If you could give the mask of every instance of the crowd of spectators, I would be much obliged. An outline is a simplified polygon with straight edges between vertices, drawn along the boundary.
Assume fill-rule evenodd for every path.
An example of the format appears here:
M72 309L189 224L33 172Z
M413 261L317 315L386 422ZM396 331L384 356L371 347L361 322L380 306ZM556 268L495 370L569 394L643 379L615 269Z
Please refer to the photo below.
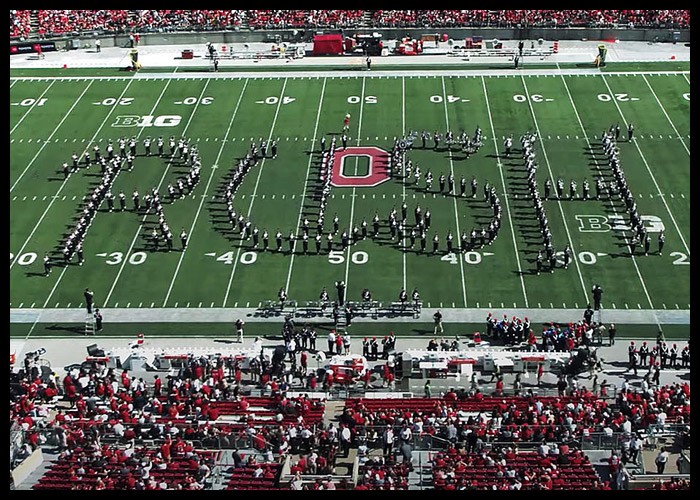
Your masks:
M30 22L31 18L31 10L10 10L10 40L21 38L28 38L31 30Z
M124 32L130 28L129 12L125 10L37 10L38 36L42 38L49 36L76 32L80 33L97 32Z
M360 27L365 12L361 10L324 10L246 10L247 23L250 28L257 29L278 29L301 28L305 29L320 28L355 28Z
M37 22L37 37L42 38L67 34L92 34L113 33L119 34L141 32L201 31L235 29L243 25L246 11L238 10L132 10L111 9L107 10L10 10L10 40L21 37L27 39L30 35L31 12L36 12Z
M376 28L399 27L435 27L446 28L469 27L497 27L501 28L520 27L579 27L612 28L623 26L631 28L657 28L662 27L689 28L690 10L586 10L377 10L372 13L372 26Z
M46 472L32 488L38 490L201 490L210 475L218 453L214 451L196 450L191 444L181 440L167 439L160 448L152 448L130 444L125 447L111 444L100 444L98 439L84 446L79 445L62 450Z
M479 390L450 390L443 399L431 398L406 399L399 401L388 399L347 399L343 418L352 424L353 441L367 439L371 442L378 442L383 426L390 425L399 429L407 427L415 437L434 436L455 443L460 442L467 443L467 449L476 449L479 443L506 442L574 441L579 443L590 440L592 434L597 433L611 438L616 432L629 435L665 429L667 424L690 424L689 384L685 383L667 385L642 392L628 386L619 388L616 404L610 404L585 388L571 391L562 397L548 396L539 397L528 391L520 396L486 396Z
M97 450L106 442L133 447L146 441L207 449L231 449L242 445L265 457L266 463L279 463L289 454L292 458L292 474L303 478L288 485L312 489L346 489L330 480L316 481L315 476L333 474L337 456L348 456L350 448L357 448L360 462L368 473L362 476L359 489L403 489L406 469L411 469L411 448L418 443L431 448L438 441L474 454L495 443L523 443L557 442L579 446L586 442L594 443L594 434L613 443L613 435L623 436L623 460L634 460L624 447L632 437L664 432L672 426L690 430L690 385L686 382L661 385L645 377L638 388L625 379L614 391L614 399L607 398L607 380L598 383L598 373L591 373L591 389L579 383L577 378L561 375L558 396L538 395L521 387L505 396L500 376L494 393L481 389L475 373L467 387L451 389L439 397L390 399L372 398L348 398L339 421L325 424L325 401L305 394L287 395L291 389L314 390L315 370L307 370L307 343L298 339L299 349L277 349L269 359L265 355L258 338L252 352L259 352L257 367L244 379L240 356L187 355L179 368L162 379L156 374L147 378L126 369L108 368L103 362L85 363L68 371L63 377L40 370L34 357L28 355L20 372L11 372L10 422L24 437L17 460L49 442L61 452L74 449ZM540 342L535 339L528 318L502 317L488 313L483 337L508 344L527 343L534 350L570 350L590 341L592 325L582 321L566 325L546 324ZM271 467L254 467L263 475L250 478L241 470L238 485L253 488L273 482ZM284 340L292 343L291 332L299 333L290 320L285 318ZM385 386L392 387L393 372L388 362L383 365ZM383 449L382 460L368 456L368 449ZM48 478L49 488L57 487L66 477ZM260 391L260 397L243 393L252 385ZM102 487L94 476L86 488ZM447 481L444 487L471 487ZM333 383L320 377L326 391ZM401 465L395 461L396 454L405 456ZM511 481L504 481L496 488L515 484ZM285 370L284 365L292 365L296 370Z
M288 385L274 378L258 382L269 396L242 396L240 367L227 367L225 360L192 357L178 374L148 382L126 370L84 367L60 378L54 374L49 377L30 367L11 381L10 419L23 434L27 453L51 440L61 453L77 449L98 451L106 442L129 447L151 440L178 448L198 447L213 449L235 448L242 443L276 463L287 455L301 457L293 463L293 474L307 475L332 474L336 459L355 446L369 474L364 474L359 489L400 489L404 487L405 467L410 467L410 458L398 466L393 460L395 453L413 440L438 438L471 454L495 442L521 443L546 441L581 445L594 433L627 435L665 429L668 424L690 425L690 388L688 382L656 386L631 387L627 381L617 389L615 401L603 399L585 387L574 387L559 396L538 396L527 390L516 396L486 395L477 388L450 390L441 398L387 399L347 399L345 410L337 423L323 424L325 401L302 396L287 396ZM360 450L384 448L384 463L374 463ZM178 481L194 489L201 483L192 470L194 481ZM97 476L90 476L89 489L102 488ZM316 484L301 481L305 486L332 487L327 481ZM167 459L162 450L155 450L155 460ZM144 488L164 488L144 481ZM46 480L54 487L62 481Z
M543 444L534 452L520 452L517 446L496 446L490 449L483 448L472 451L459 450L454 447L448 448L446 452L437 452L432 461L433 482L436 490L548 490L565 489L590 490L611 489L609 484L601 482L588 457L579 447L565 443L559 444L554 442L550 444Z
M10 39L29 38L31 34L31 15L36 12L37 20L36 36L40 38L66 34L192 31L222 30L247 28L256 29L301 29L387 28L528 27L658 28L690 29L690 10L448 10L376 10L372 11L339 9L305 10L132 10L110 9L106 10L10 10ZM364 25L365 18L369 18L369 26Z

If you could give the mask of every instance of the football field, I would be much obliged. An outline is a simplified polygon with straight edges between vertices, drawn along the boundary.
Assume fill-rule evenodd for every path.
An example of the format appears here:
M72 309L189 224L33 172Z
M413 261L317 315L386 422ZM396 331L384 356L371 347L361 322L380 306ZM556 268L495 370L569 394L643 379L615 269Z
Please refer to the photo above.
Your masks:
M524 71L517 75L414 75L333 74L304 76L279 74L226 75L144 74L134 76L26 77L10 78L10 308L81 308L84 288L93 290L96 303L103 308L218 308L257 307L285 288L289 298L300 302L317 300L323 286L334 297L336 280L345 280L347 298L357 301L366 287L377 301L395 302L401 289L418 290L425 306L451 308L586 308L594 285L602 286L606 308L689 310L690 301L690 71L542 75ZM102 200L85 233L83 265L74 254L66 263L62 249L102 177L99 165L84 166L64 177L62 166L74 153L81 159L98 145L103 155L110 140L116 146L120 137L137 139L137 153L132 170L121 167L108 182L116 204L112 212ZM564 196L557 198L555 188L544 204L557 256L555 271L536 272L536 254L543 244L518 139L526 132L536 134L536 181L541 194L545 180L565 182ZM646 256L642 244L630 255L630 218L624 201L605 192L596 200L595 180L602 178L609 187L616 182L601 145L601 133L620 124L619 161L652 243ZM277 157L270 151L240 176L231 200L235 212L260 230L258 247L229 222L225 193L240 160L259 142L277 141ZM446 239L449 232L457 249L462 234L487 227L495 213L482 192L486 183L494 187L502 209L500 228L493 243L448 253ZM171 201L167 187L186 177L192 168L177 154L170 156L169 137L196 145L201 159L200 179ZM170 252L161 239L156 249L150 235L160 222L154 210L133 209L132 192L143 195L155 189L161 197L164 217L175 238ZM335 158L322 228L322 247L318 253L314 242L324 182L321 138L325 137L327 150L336 139ZM421 131L472 135L479 126L483 144L468 156L456 145L421 143ZM417 182L403 170L387 171L387 155L395 142L412 134L417 136L403 158L422 171ZM432 213L425 252L420 250L420 236L411 248L409 234L416 208ZM400 215L405 201L407 232L402 239L391 237L388 219L393 208ZM368 225L368 236L343 248L340 233L361 227L363 219ZM439 179L442 174L455 177L454 192L440 191ZM350 114L346 149L340 146L344 115ZM310 220L308 253L303 251L302 222ZM328 251L327 238L337 213L339 229ZM572 261L565 270L562 251L568 242L572 250ZM505 158L503 142L512 134L514 153ZM590 182L592 199L581 199L583 181ZM44 275L43 255L49 254L53 271ZM156 138L165 140L164 156L157 155ZM146 156L143 139L152 138L152 156ZM428 191L423 174L430 170L435 180ZM375 213L380 217L380 234L372 236ZM664 230L664 252L658 253L657 235ZM570 181L577 183L577 197L568 198ZM127 206L121 211L117 193L124 192ZM269 251L263 250L263 232L269 232ZM634 139L627 141L627 125L634 124ZM186 250L179 241L182 230L188 234ZM466 196L460 196L460 179L466 179ZM276 232L283 234L281 251L277 251ZM471 197L472 178L478 183L476 197Z

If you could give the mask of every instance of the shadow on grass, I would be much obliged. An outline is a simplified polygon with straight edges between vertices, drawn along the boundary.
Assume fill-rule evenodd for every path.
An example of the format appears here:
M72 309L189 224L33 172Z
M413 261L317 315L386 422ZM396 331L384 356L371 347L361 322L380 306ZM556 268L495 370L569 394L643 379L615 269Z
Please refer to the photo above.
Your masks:
M26 275L24 276L31 277L44 277L47 275L43 272L28 272L24 274Z
M240 343L235 339L214 339L213 343L231 344Z
M67 326L63 325L54 324L45 328L50 331L60 331L69 332L77 334L81 334L81 335L85 333L85 327L76 325L74 326Z
M432 334L434 330L430 329L423 329L415 328L411 330L411 331L419 335L425 335Z

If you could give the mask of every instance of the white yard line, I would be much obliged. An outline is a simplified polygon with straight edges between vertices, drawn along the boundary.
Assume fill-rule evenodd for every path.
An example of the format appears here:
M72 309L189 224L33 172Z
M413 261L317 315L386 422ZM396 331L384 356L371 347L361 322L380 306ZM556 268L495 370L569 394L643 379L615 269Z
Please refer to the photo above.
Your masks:
M464 269L464 256L460 254L458 258L460 267L462 291L463 293L464 307L468 307L466 288ZM450 130L449 119L449 115L447 105L447 99L444 76L441 77L442 89L442 95L445 114L446 126L446 130ZM455 230L458 239L461 238L461 232L459 222L459 216L456 196L452 196L453 200L456 226ZM451 151L449 160L450 166L450 172L454 178L454 169Z
M246 215L246 219L249 219L252 212L253 205L256 198L256 194L258 189L261 176L266 159L262 159L258 168L258 174L252 195L250 197L250 204ZM281 90L272 124L268 136L267 143L269 144L272 137L274 129L281 107L288 79L285 77L283 86ZM236 254L223 302L221 307L225 307L231 288L237 265L240 259L240 255L242 246L242 241Z
M676 221L672 214L670 208L666 202L666 200L644 155L641 150L637 141L633 139L633 141L648 172L657 190L658 195L668 212L670 218L682 242L689 257L690 255L690 250ZM623 114L616 99L612 99L626 127L628 123ZM609 93L614 95L612 90L608 84L607 79L603 78Z
M362 120L365 96L365 89L367 78L363 78L360 105L360 109L358 121L357 146L360 146L361 136ZM348 228L348 236L352 242L352 234L356 192L356 187L353 186L351 198L351 207L350 218ZM348 290L349 274L349 267L351 259L351 255L350 255L353 245L352 243L348 245L346 259L345 280L346 291ZM356 156L356 168L358 159ZM349 296L346 292L345 296Z
M248 80L246 80L234 110L227 129L222 140L217 156L212 166L212 171L207 182L204 192L200 198L200 202L193 221L188 233L191 242L196 224L204 203L207 198L207 194L216 169L219 167L219 163L227 142L227 140L244 94L248 84ZM183 248L169 287L161 307L165 307L172 291L176 279L183 261L187 248Z
M34 102L29 108L25 114L21 117L15 126L10 130L10 136L22 122L30 113L32 111L36 108L38 104L41 100L51 88L55 82L54 79L39 97Z
M407 252L405 247L406 235L406 231L404 227L404 234L401 242L402 262L403 274L402 289L406 291L407 281ZM406 100L405 77L402 77L402 133L405 138L406 135ZM402 205L406 199L406 184L405 169L402 169ZM405 167L405 155L404 153L403 158Z
M660 101L649 82L645 75L642 75L642 77L648 86L658 104L675 132L677 136L680 140L683 147L686 151L689 156L690 156L689 150L682 137L676 128L674 124L667 113L663 105Z
M182 131L181 135L186 138L186 133L200 105L203 96L209 84L210 80L206 80L199 97ZM125 258L122 262L120 266L117 274L113 281L112 285L102 305L108 304L112 294L129 259ZM136 243L140 236L143 225L148 217L148 212L142 218L136 231L128 250L125 253L126 256L130 255ZM159 192L168 172L174 158L171 158L167 163L166 168L163 169L163 174L156 188ZM163 96L171 80L167 80L167 84L160 95L149 114L153 115ZM136 137L140 137L146 127L142 127Z
M513 224L513 220L509 206L509 198L506 187L505 178L503 172L503 165L500 159L498 141L496 135L489 103L487 89L485 83L485 79L482 75L482 84L493 139L497 160L497 164L501 180L507 214L512 237L513 246L518 268L518 272L520 279L525 305L525 307L529 307L529 303L522 270L517 242L515 236L515 230Z
M298 218L296 225L297 230L299 228L304 209L305 196L307 188L311 165L315 156L311 153L308 159L304 185L300 199L300 206ZM324 77L317 113L316 121L313 136L311 141L312 147L312 152L316 141L321 112L327 79ZM293 251L290 257L290 261L285 288L288 296L290 296L289 292L292 273L295 256L295 252ZM293 249L295 250L299 239L295 239Z
M561 77L579 125L581 129L589 151L592 152L592 147L574 101L567 84L564 76L562 75ZM631 255L633 264L636 270L645 295L649 303L650 308L653 309L654 307L640 270L637 264L635 256ZM596 157L592 155L592 158L596 164L596 168L602 177L602 172L598 164ZM615 214L618 214L614 203L610 204ZM623 233L626 245L628 243L627 238ZM578 259L574 256L574 260ZM628 244L628 248L630 248Z
M532 114L533 120L537 133L538 139L547 167L553 185L556 185L556 180L554 177L549 160L547 155L543 137L540 131L534 110L532 105L532 101L523 75L520 76L526 93L528 105ZM582 275L578 259L574 259L574 261L581 285L585 303L588 303L589 299L589 294ZM567 236L567 242L573 242L564 212L562 207L561 200L557 200L557 205L559 209Z
M75 107L93 83L91 81L85 88L81 94L76 100L68 111L66 112L61 120L41 146L30 162L10 188L10 194L34 163L34 162L44 149L50 142L53 137L71 113ZM65 182L61 186L61 190L65 183ZM105 124L103 123L100 128ZM112 109L113 112L114 107Z

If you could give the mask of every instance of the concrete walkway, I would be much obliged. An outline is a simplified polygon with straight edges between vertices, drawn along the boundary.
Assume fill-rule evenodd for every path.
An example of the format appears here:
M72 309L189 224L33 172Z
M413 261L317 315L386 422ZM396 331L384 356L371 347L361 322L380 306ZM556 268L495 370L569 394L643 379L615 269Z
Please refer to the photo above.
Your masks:
M250 308L109 308L110 322L117 323L139 322L143 323L164 322L205 323L214 322L233 323L239 318L244 318L248 321L280 323L284 314L275 313L266 316L262 309ZM521 309L510 309L494 306L494 308L423 308L417 317L406 315L398 316L382 315L377 318L366 316L357 316L352 321L356 323L377 323L382 322L401 323L432 322L435 311L439 309L443 315L443 323L483 323L491 310L507 317L529 318L532 323L556 322L567 323L582 316L583 309ZM690 310L622 310L601 310L601 320L605 323L630 324L690 324ZM86 312L84 308L10 309L10 323L81 323L85 321ZM318 316L309 320L330 320L330 310L325 318ZM598 313L593 318L598 321ZM289 308L284 313L292 312ZM297 309L300 313L303 308Z

